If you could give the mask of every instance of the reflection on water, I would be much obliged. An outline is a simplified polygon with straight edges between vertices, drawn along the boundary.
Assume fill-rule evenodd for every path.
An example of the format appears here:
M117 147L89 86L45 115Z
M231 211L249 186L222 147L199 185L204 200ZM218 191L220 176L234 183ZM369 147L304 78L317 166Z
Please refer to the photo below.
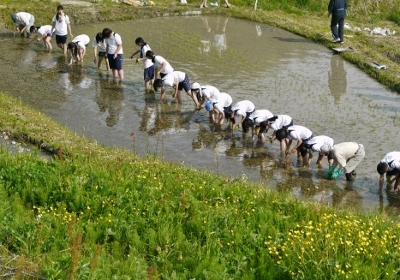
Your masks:
M344 61L339 55L333 54L331 60L331 69L328 73L328 85L331 93L334 98L335 102L339 102L340 100L340 96L346 93L347 84L346 73L344 66Z
M396 150L400 141L399 126L400 101L397 94L386 89L329 50L308 40L271 26L219 16L215 17L177 17L94 24L74 27L77 33L88 34L92 38L105 27L119 30L125 49L135 48L134 39L144 35L132 30L132 26L146 26L146 38L155 53L167 59L173 67L187 73L191 80L204 84L211 84L232 96L234 102L250 99L258 109L266 109L276 114L287 114L293 117L296 124L308 127L317 135L329 135L336 143L354 141L364 144L366 154L357 171L357 179L349 184L343 176L333 182L323 178L328 164L323 162L323 168L318 168L313 161L309 168L301 167L296 157L281 157L278 144L251 142L251 135L243 135L240 130L233 133L210 125L208 111L195 111L189 96L183 95L183 104L158 102L160 93L146 92L144 87L141 66L128 59L124 60L125 82L119 85L104 71L98 71L96 64L85 61L83 66L68 67L65 56L56 48L51 54L44 51L41 41L27 46L24 38L13 38L12 33L3 33L0 56L3 66L0 70L2 78L0 89L41 111L78 134L95 140L104 145L124 147L142 155L147 153L155 154L168 160L230 176L237 176L263 183L280 191L291 192L296 196L337 206L363 209L374 208L396 215L400 208L400 197L391 190L380 193L376 165L388 151ZM93 55L93 50L88 48L88 56Z

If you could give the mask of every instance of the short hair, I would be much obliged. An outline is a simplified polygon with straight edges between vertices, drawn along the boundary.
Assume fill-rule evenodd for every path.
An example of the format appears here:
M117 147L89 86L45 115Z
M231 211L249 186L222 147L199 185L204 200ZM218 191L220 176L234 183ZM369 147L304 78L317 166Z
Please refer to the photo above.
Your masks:
M160 79L156 79L153 84L154 91L158 91L158 88L162 87L162 80Z
M276 138L279 140L277 141L282 141L284 139L288 137L288 130L287 132L286 128L280 128L282 129L278 129L276 132Z
M254 125L253 119L252 121L250 118L246 118L243 122L243 132L246 133L249 131L250 127Z
M57 10L63 10L63 6L62 5L58 5L57 8Z
M103 36L101 32L100 32L98 33L97 33L95 38L97 42L103 42L104 38L103 40Z
M149 49L146 53L146 57L149 57L153 58L154 56L154 52L150 50Z
M381 175L385 174L387 172L388 164L385 162L380 162L377 166L377 172Z
M113 31L109 28L104 28L102 32L102 35L103 39L109 38L112 32Z

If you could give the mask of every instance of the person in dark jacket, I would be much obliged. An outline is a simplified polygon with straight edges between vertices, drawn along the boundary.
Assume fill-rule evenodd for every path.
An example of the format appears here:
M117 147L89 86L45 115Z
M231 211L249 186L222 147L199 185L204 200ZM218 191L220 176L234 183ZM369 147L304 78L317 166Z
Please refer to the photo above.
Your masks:
M331 20L331 25L330 25L333 38L333 42L338 43L343 43L344 29L344 20L346 16L347 2L347 0L330 0L328 7L328 18L331 14L332 15Z

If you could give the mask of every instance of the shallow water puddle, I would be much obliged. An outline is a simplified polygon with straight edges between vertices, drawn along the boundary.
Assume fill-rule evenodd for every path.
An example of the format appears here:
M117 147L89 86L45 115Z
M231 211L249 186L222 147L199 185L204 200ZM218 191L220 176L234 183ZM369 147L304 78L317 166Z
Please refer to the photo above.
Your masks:
M398 114L400 107L398 95L382 86L326 48L280 29L247 21L221 17L201 17L193 16L164 18L72 26L73 35L87 34L91 39L106 26L120 34L123 39L125 80L122 85L114 82L104 71L99 73L93 62L93 51L90 43L83 67L68 67L63 56L53 43L54 51L50 54L46 53L41 42L26 46L25 39L13 38L12 33L3 33L0 56L3 63L0 73L2 77L0 90L20 99L78 133L106 145L124 147L142 155L146 153L155 154L168 160L224 174L246 178L301 197L341 207L378 208L398 215L400 198L390 192L378 193L378 176L375 166L388 151L398 150L400 118ZM143 67L128 58L138 47L133 43L137 37L143 37L155 53L165 57L175 69L186 72L192 83L210 84L231 95L235 102L247 99L252 101L258 109L267 109L276 114L290 114L296 123L308 127L316 135L328 135L336 142L355 141L364 145L367 155L357 169L357 180L348 184L342 175L337 181L326 181L323 176L328 164L325 159L323 170L315 167L316 153L310 168L301 168L295 156L285 159L280 159L278 143L260 145L249 143L249 135L244 140L239 130L233 134L211 127L208 122L208 111L194 112L194 106L187 95L183 93L184 104L171 103L171 95L167 104L157 102L160 93L145 93L143 82ZM145 25L146 33L139 32Z

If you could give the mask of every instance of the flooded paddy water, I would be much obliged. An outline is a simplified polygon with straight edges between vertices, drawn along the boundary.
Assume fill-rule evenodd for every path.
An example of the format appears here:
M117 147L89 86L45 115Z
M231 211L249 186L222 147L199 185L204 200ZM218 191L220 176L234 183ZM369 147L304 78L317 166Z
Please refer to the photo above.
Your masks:
M336 206L363 209L378 209L393 214L400 214L400 196L390 191L378 192L378 176L375 167L388 151L399 150L400 96L381 85L325 47L280 29L248 21L222 17L191 16L163 18L72 26L73 35L87 34L91 39L106 26L120 34L123 41L125 81L119 86L104 71L98 72L93 61L93 52L90 42L83 67L68 67L63 56L53 40L53 52L49 54L43 50L42 42L26 45L26 40L4 31L0 34L2 66L0 72L2 79L0 90L21 100L77 133L107 146L123 147L141 155L154 154L166 160L231 176L236 176L263 183L267 187L294 194L295 196ZM281 160L278 142L260 145L249 141L249 134L244 138L239 130L232 137L230 132L216 130L209 124L207 111L194 112L194 102L183 92L184 104L172 103L170 94L167 103L159 103L159 93L145 93L142 66L127 58L138 48L133 42L139 36L143 37L155 53L165 57L175 69L188 73L191 82L213 85L232 96L234 102L247 99L252 101L258 109L267 109L276 114L287 114L293 117L295 124L306 126L316 135L332 136L336 143L352 141L364 144L366 156L357 169L357 179L353 182L346 182L344 175L333 181L323 179L328 163L324 158L322 170L315 167L316 153L309 168L300 167L295 156Z

